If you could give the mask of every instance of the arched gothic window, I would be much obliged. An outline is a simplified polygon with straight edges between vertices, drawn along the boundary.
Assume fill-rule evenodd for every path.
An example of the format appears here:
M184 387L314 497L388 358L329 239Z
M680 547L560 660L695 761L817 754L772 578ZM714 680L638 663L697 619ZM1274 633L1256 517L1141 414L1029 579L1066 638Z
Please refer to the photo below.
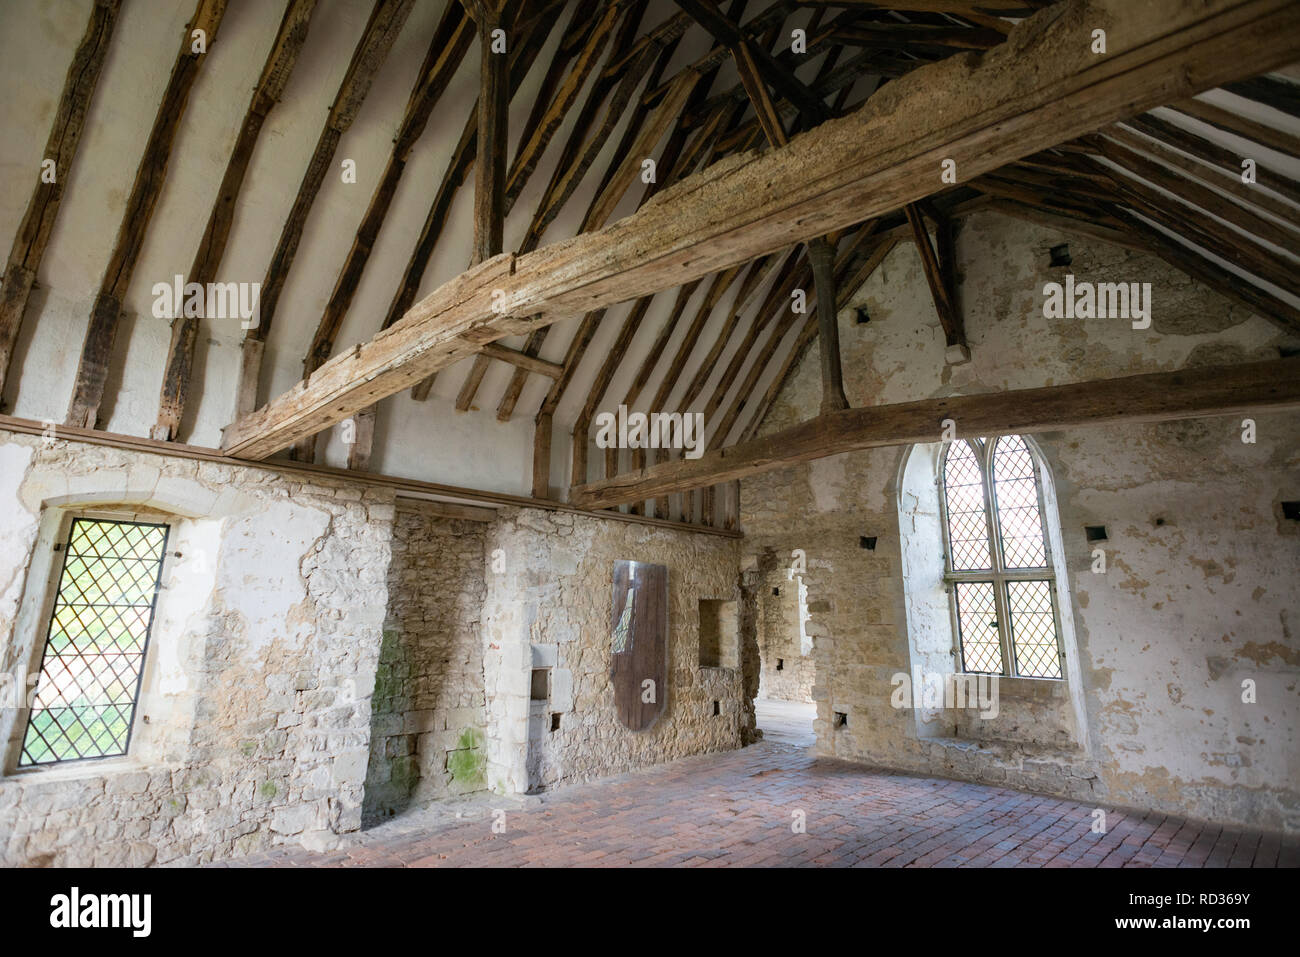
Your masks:
M1057 605L1055 576L1044 528L1043 486L1034 454L1022 436L1010 435L991 439L955 440L947 445L941 459L945 579L948 583L961 666L964 672L1053 679L1063 678L1063 654Z

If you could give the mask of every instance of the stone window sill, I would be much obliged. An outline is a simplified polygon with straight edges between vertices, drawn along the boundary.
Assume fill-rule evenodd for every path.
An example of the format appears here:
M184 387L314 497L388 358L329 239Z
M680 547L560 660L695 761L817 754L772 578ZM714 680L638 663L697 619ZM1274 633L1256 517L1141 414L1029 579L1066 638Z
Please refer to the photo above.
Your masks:
M940 746L946 750L981 753L1005 759L1035 759L1040 760L1077 761L1083 750L1076 745L1066 747L1044 744L1025 743L994 739L978 739L938 736L920 738L924 744Z
M1063 679L1022 677L1022 675L1012 677L999 677L999 694L1007 694L1012 697L1031 698L1060 698L1068 695L1068 683Z
M15 767L0 775L0 787L17 783L72 782L96 778L111 778L134 773L150 773L161 770L174 771L174 766L163 762L146 763L128 756L98 760L79 761L72 763L19 768Z

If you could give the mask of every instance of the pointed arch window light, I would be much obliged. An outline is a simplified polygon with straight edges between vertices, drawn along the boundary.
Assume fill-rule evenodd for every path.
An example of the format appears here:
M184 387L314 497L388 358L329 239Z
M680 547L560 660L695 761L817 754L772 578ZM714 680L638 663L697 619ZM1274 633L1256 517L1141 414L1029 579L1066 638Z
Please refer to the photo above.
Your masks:
M1063 658L1055 593L1056 578L1045 536L1042 478L1038 461L1022 436L1011 435L988 439L955 440L947 445L940 461L946 582L949 587L962 672L1053 679L1063 678Z

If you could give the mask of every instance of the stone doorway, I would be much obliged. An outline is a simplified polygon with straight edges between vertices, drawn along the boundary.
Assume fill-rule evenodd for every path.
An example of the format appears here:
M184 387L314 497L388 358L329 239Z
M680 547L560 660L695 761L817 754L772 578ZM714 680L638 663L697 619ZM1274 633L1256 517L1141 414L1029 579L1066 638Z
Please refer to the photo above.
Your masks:
M811 693L816 678L811 638L808 632L807 588L801 576L783 568L777 568L766 574L759 598L757 635L760 655L760 685L755 705L757 725L764 733L764 738L810 748L815 741L813 723L817 714Z

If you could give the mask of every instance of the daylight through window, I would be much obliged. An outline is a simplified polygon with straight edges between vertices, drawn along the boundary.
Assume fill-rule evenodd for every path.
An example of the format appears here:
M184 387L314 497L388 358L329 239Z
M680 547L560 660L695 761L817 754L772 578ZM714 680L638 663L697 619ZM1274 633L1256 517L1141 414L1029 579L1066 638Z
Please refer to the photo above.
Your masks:
M1061 678L1063 674L1055 598L1055 578L1045 536L1041 479L1032 453L1023 437L1012 435L989 440L979 439L955 441L946 448L941 467L944 512L945 578L949 582L963 671L1040 678Z
M128 749L145 656L154 614L168 532L167 525L77 518L72 523L30 713L19 760L20 767L124 755Z

